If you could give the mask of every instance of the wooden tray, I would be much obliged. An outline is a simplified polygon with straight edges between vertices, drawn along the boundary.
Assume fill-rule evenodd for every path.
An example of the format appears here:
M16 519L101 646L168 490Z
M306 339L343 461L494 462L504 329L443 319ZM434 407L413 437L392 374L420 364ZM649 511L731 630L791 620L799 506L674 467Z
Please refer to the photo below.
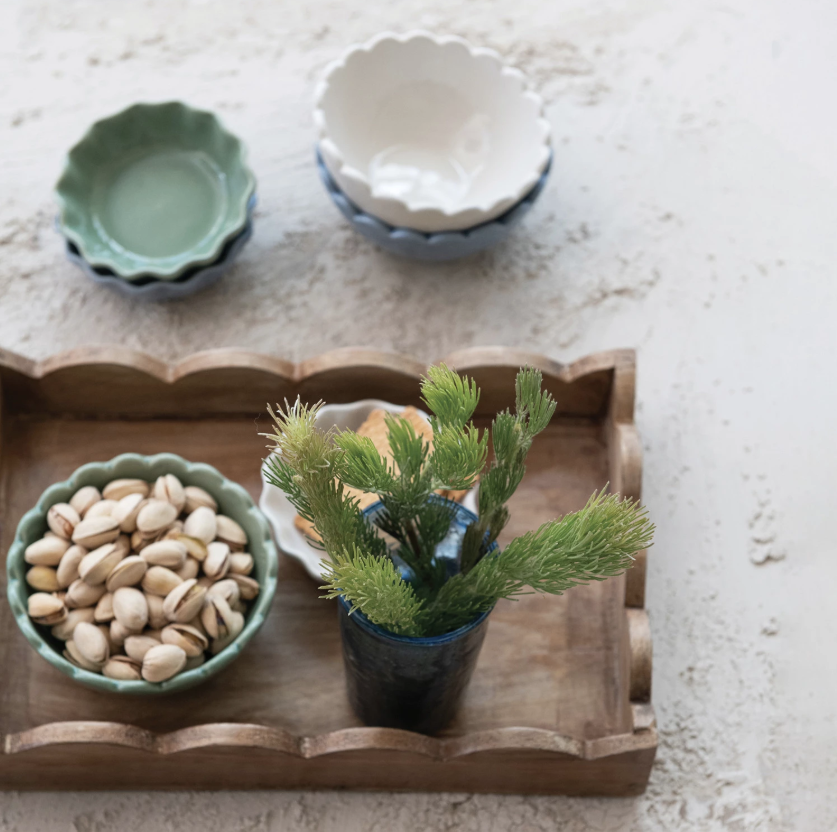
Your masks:
M647 782L658 742L650 698L651 648L644 603L645 554L625 577L573 590L561 598L533 596L497 606L464 707L454 725L438 738L360 725L347 708L335 603L319 599L317 586L294 560L281 557L277 595L267 623L238 661L202 687L163 699L113 696L77 686L37 656L17 630L4 596L0 600L0 730L0 786L5 789L226 788L325 788L618 795L640 794ZM202 352L173 367L125 349L76 349L37 364L1 350L2 419L0 519L4 554L12 541L18 521L50 483L67 478L78 465L130 451L147 454L168 451L211 464L258 496L265 440L257 434L268 427L264 404L300 396L310 401L342 402L371 397L418 405L418 379L426 367L405 357L355 349L333 352L296 365L270 357L232 350ZM627 496L640 497L641 449L633 422L635 361L633 351L606 352L563 366L537 355L490 347L449 355L447 363L474 376L483 390L478 415L481 420L512 403L514 371L525 363L542 368L559 413L531 451L528 475L512 503L511 537L584 504L591 492L607 483Z

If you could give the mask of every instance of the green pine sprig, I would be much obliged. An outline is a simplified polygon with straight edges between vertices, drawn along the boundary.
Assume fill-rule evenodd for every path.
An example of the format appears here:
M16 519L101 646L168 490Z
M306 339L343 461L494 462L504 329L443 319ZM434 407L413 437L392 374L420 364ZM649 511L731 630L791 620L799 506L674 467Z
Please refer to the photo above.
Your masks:
M536 436L546 428L556 409L556 401L542 387L542 373L531 368L521 369L516 378L515 410L498 413L491 426L492 461L488 464L489 434L476 428L471 420L479 401L479 390L474 382L441 365L430 368L421 385L422 398L431 412L432 448L405 419L387 415L391 463L379 454L371 440L349 431L320 431L314 426L321 404L308 407L300 401L269 411L277 429L269 437L275 452L266 462L268 481L282 489L299 513L315 525L330 560L326 566L325 597L342 596L373 622L397 634L420 636L443 634L464 625L500 600L533 591L557 595L572 587L618 575L630 566L634 555L651 544L654 528L642 506L603 492L594 494L584 508L517 538L499 552L489 551L510 517L507 504L525 475L525 460ZM458 574L450 577L443 561L435 557L436 548L447 535L454 515L450 505L429 499L436 490L471 488L480 479L478 519L467 528L461 546ZM372 524L363 514L346 487L376 494L383 505ZM409 581L402 579L399 563L407 566L412 574Z

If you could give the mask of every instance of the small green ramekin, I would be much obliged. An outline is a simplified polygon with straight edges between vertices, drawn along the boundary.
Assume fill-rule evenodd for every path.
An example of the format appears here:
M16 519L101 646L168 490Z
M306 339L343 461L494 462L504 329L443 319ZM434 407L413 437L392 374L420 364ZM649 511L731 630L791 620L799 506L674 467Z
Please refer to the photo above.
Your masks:
M140 103L94 123L69 153L55 191L60 210L58 224L63 235L77 247L82 258L93 268L103 267L129 282L146 277L172 282L190 268L209 266L217 260L227 242L242 232L248 221L247 207L256 189L255 176L246 163L246 150L241 140L225 129L216 115L175 101L156 104Z
M278 566L278 555L266 520L243 487L226 479L214 468L206 464L190 462L174 454L163 453L152 456L123 454L107 462L93 462L78 468L68 480L52 485L41 496L36 506L25 514L18 525L15 538L7 556L7 595L17 624L32 647L49 663L74 680L97 690L126 694L145 695L181 691L202 683L234 661L265 621L276 589ZM49 507L59 502L66 502L82 486L93 485L101 489L109 481L120 478L140 478L150 481L167 472L176 475L184 485L199 485L217 500L220 512L237 521L246 532L254 562L254 576L260 584L260 592L248 610L244 629L233 643L199 667L182 673L162 683L114 680L77 667L62 656L60 642L50 636L49 628L36 626L28 616L27 601L30 591L25 579L27 567L23 554L28 545L43 536L47 528L46 517Z

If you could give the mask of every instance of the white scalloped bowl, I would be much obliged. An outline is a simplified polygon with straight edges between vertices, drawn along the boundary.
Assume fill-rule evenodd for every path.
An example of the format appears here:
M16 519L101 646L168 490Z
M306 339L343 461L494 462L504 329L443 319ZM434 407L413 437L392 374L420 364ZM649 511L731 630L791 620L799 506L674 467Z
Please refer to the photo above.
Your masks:
M385 33L365 44L351 47L341 59L329 65L316 91L314 118L319 131L320 148L326 167L344 193L356 206L389 224L429 233L467 229L501 215L533 189L550 161L550 127L544 117L542 98L527 88L524 74L506 65L495 51L471 47L465 40L454 36L438 37L425 32L411 32L404 35Z
M305 535L297 529L294 522L297 512L284 493L277 487L267 482L266 467L263 463L262 470L263 487L259 504L260 509L271 525L277 543L281 551L300 562L311 577L319 582L323 577L323 551L310 544ZM325 432L333 427L343 430L357 430L375 409L382 409L394 414L400 414L406 407L375 399L366 399L346 404L328 405L322 408L316 417L315 426ZM463 498L462 505L476 513L476 489L472 489ZM427 414L419 409L421 415L427 419Z

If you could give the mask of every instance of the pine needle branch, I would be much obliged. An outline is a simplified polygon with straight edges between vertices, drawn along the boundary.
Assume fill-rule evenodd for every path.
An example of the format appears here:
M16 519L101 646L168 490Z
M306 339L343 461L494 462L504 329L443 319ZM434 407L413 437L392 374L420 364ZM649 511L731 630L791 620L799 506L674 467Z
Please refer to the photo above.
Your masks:
M538 529L515 539L499 554L486 556L467 574L459 574L448 580L429 609L427 626L431 632L445 632L463 625L491 607L501 598L513 598L531 589L548 594L560 594L572 587L616 576L632 565L634 555L651 544L654 528L644 508L617 495L607 495L603 492L592 495L584 509L543 525Z
M438 428L446 427L461 428L471 419L479 401L480 391L473 380L459 375L444 364L429 367L427 374L422 380L421 385L422 399L432 413L431 422L435 434Z
M325 591L324 598L333 598L341 595L351 604L353 611L358 608L374 623L396 634L412 636L422 635L423 605L410 585L403 581L396 567L389 559L371 557L354 548L351 553L347 550L333 557L332 562L326 565L325 584L320 588Z

